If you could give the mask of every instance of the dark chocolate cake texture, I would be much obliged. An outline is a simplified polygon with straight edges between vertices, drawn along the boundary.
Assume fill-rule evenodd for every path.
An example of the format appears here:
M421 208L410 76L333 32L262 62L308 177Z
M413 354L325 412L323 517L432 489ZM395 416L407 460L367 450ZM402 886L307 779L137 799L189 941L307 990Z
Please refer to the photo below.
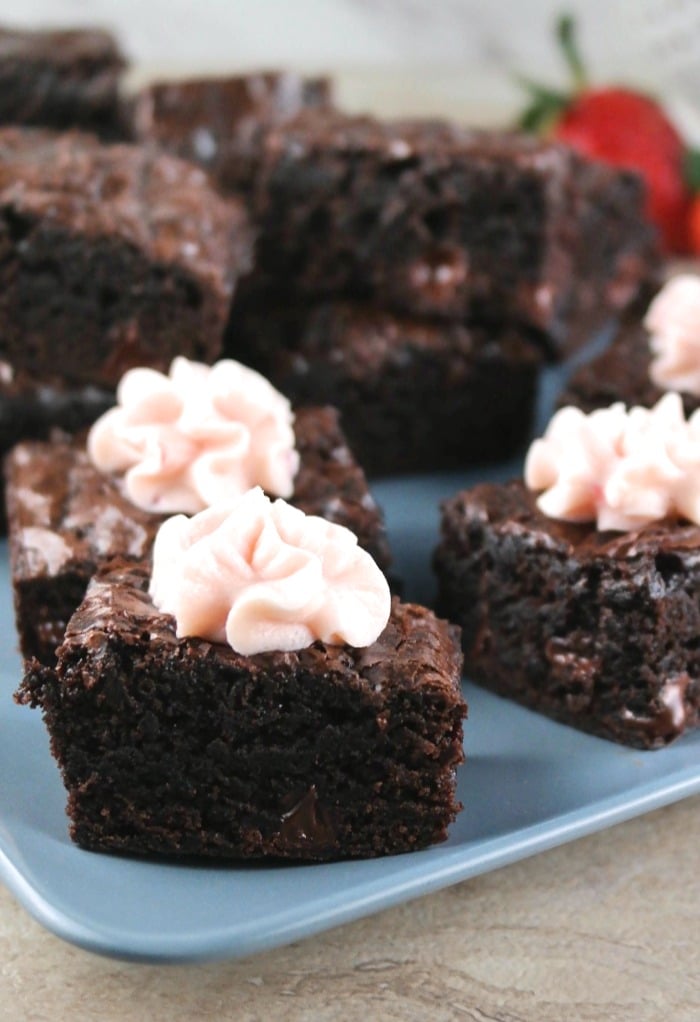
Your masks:
M388 569L390 558L381 511L373 500L363 472L348 447L333 408L305 408L292 415L288 402L252 371L233 364L218 363L213 369L179 360L180 373L177 381L151 370L132 370L120 391L123 403L107 413L93 429L89 446L98 457L96 466L81 441L25 442L15 446L5 463L11 565L17 624L23 656L51 663L69 618L81 600L89 580L99 565L113 558L141 559L148 555L158 526L168 512L205 507L209 498L240 492L253 484L280 482L295 506L350 528L383 569ZM260 441L275 448L269 459L252 463L246 452L259 452ZM270 413L264 416L263 395L271 396ZM221 469L229 476L222 491Z
M626 412L622 404L586 415L574 408L561 409L528 457L526 478L531 490L518 480L507 485L485 484L458 494L443 506L442 536L434 558L439 582L439 609L462 627L466 672L479 683L558 720L609 739L640 748L660 748L700 722L700 450L700 415L685 422L679 395L669 394L651 411L639 408Z
M691 416L700 406L700 277L692 274L681 274L670 278L652 301L645 315L627 319L603 353L585 364L573 374L560 398L560 405L574 405L588 412L620 400L629 406L652 407L667 391L675 391L681 394L686 415Z
M462 724L466 711L460 688L461 655L456 631L424 608L392 601L381 573L349 531L251 491L227 509L210 508L192 518L169 518L155 542L153 577L140 565L117 567L95 578L69 626L54 669L31 661L17 699L41 707L68 793L71 835L85 849L146 854L254 858L265 856L310 860L373 856L413 850L443 839L457 812L455 768L463 759Z
M120 77L127 64L115 40L107 31L97 29L23 30L0 27L0 123L49 127L57 129L78 128L92 131L109 138L121 132Z

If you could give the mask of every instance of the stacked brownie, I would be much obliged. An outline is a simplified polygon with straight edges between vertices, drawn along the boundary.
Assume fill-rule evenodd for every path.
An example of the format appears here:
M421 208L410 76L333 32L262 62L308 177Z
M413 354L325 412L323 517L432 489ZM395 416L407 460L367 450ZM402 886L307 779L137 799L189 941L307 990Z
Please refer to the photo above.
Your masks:
M243 204L219 197L202 171L186 162L133 145L103 145L92 135L70 132L60 134L38 129L0 128L0 452L5 453L18 439L44 437L56 426L72 431L91 421L112 402L112 391L127 368L141 364L164 370L178 353L210 363L219 355L233 291L238 277L250 267L252 234Z
M292 122L258 133L260 167L255 210L259 228L254 271L238 291L228 331L228 350L281 384L296 401L316 400L329 389L338 401L351 444L376 471L432 467L506 455L527 436L540 358L564 356L632 301L654 273L657 259L653 233L642 217L642 187L636 176L581 160L568 149L520 135L472 132L439 122L383 122L323 111L302 114ZM397 447L410 433L422 435L420 444L406 443L403 459L396 460ZM386 434L390 438L385 457L376 442Z
M127 63L110 33L94 29L54 30L23 30L0 28L0 124L10 124L51 127L56 129L77 128L94 132L104 138L120 137L123 129L119 93L120 77Z
M170 153L198 164L208 171L223 192L250 196L258 173L259 133L267 126L284 123L305 109L328 109L331 104L331 84L328 78L306 78L292 72L264 72L233 76L155 82L141 90L130 105L131 132L136 140L155 143Z

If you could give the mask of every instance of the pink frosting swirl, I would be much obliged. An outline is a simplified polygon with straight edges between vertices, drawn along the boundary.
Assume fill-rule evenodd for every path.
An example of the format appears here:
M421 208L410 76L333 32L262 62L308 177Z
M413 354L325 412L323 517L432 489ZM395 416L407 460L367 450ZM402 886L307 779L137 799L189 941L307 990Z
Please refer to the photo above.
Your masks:
M150 593L156 608L175 617L178 637L196 636L218 642L227 642L244 656L272 650L289 651L307 647L316 640L362 647L372 644L383 631L390 613L390 591L384 575L350 530L315 516L308 516L280 499L272 503L258 486L229 505L209 508L189 519L181 515L165 520L155 539Z
M138 507L157 513L194 513L223 500L230 500L256 485L277 496L291 496L299 461L293 429L293 415L288 400L261 375L233 360L222 360L211 367L179 357L174 359L168 376L149 368L132 369L124 375L117 389L117 406L103 415L90 430L87 447L90 458L102 473L124 473L123 485L127 496Z
M653 357L649 370L650 379L664 390L677 390L700 396L700 278L686 273L670 279L650 304L644 323L650 335L649 342Z
M550 517L573 522L596 521L599 530L631 531L666 517L675 515L700 525L700 411L685 421L680 395L669 392L651 409L637 407L627 411L621 403L586 414L573 407L563 408L554 415L543 437L531 445L525 464L525 482L530 489L544 491L536 503Z

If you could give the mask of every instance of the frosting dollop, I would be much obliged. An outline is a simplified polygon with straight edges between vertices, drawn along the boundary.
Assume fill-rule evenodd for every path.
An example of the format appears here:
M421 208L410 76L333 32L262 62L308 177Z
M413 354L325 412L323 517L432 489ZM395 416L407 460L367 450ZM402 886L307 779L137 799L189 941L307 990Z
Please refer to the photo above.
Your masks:
M156 608L175 617L178 637L196 636L218 642L227 642L243 656L268 651L290 651L305 648L316 640L362 647L372 644L383 631L390 613L390 593L386 579L369 554L358 546L356 536L344 527L304 513L281 500L271 502L258 486L230 504L210 508L190 518L180 515L167 519L159 528L154 547L150 593Z
M650 378L658 386L666 390L677 390L700 396L700 277L682 273L670 279L651 302L644 321L645 326L649 333L649 344L653 356L649 369Z
M228 358L210 367L178 356L172 363L168 376L150 368L129 369L117 387L117 406L104 414L91 428L87 442L88 453L95 466L104 473L122 473L126 496L138 507L157 513L195 513L220 501L233 499L257 484L275 496L290 497L300 458L294 447L293 415L289 401L258 373Z
M663 518L677 516L700 525L700 411L685 421L680 395L669 392L651 409L636 407L629 410L621 403L586 414L574 407L565 407L554 415L543 437L531 445L525 462L525 483L530 489L544 491L536 501L540 510L550 517L573 522L596 521L598 530L631 531Z

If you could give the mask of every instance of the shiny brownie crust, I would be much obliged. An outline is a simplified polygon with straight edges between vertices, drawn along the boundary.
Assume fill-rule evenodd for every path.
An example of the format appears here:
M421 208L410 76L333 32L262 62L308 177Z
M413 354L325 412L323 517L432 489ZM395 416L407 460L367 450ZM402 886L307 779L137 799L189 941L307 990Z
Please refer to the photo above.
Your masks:
M22 655L51 663L68 621L83 596L88 583L99 565L114 559L142 559L148 555L162 518L134 506L123 494L117 479L97 472L79 441L61 440L54 442L27 442L17 445L7 457L5 464L9 541L16 619ZM365 476L346 444L334 408L310 408L297 411L295 432L301 463L290 502L305 511L349 527L384 571L391 561L382 516L367 487Z
M462 760L462 724L466 711L460 688L461 655L456 630L421 607L394 602L390 623L375 644L363 649L317 643L302 651L241 657L229 647L194 638L176 639L173 619L156 611L147 595L148 571L126 565L93 579L84 601L70 622L54 670L31 662L17 697L22 703L41 706L68 794L72 838L87 849L165 855L194 855L236 858L278 857L315 860L374 856L414 850L444 839L457 812L455 768Z
M236 278L250 266L252 233L242 204L220 198L201 170L175 158L133 145L102 145L94 137L77 133L54 134L43 130L0 128L0 378L5 386L26 373L38 385L59 375L66 390L90 386L113 389L126 369L139 364L166 370L177 353L209 363L219 356Z
M621 743L642 748L661 748L700 720L700 526L668 520L632 533L597 532L593 526L563 523L545 517L536 507L534 496L518 481L506 485L486 484L458 494L443 506L441 539L435 555L440 611L462 627L466 673L480 684L565 723Z

